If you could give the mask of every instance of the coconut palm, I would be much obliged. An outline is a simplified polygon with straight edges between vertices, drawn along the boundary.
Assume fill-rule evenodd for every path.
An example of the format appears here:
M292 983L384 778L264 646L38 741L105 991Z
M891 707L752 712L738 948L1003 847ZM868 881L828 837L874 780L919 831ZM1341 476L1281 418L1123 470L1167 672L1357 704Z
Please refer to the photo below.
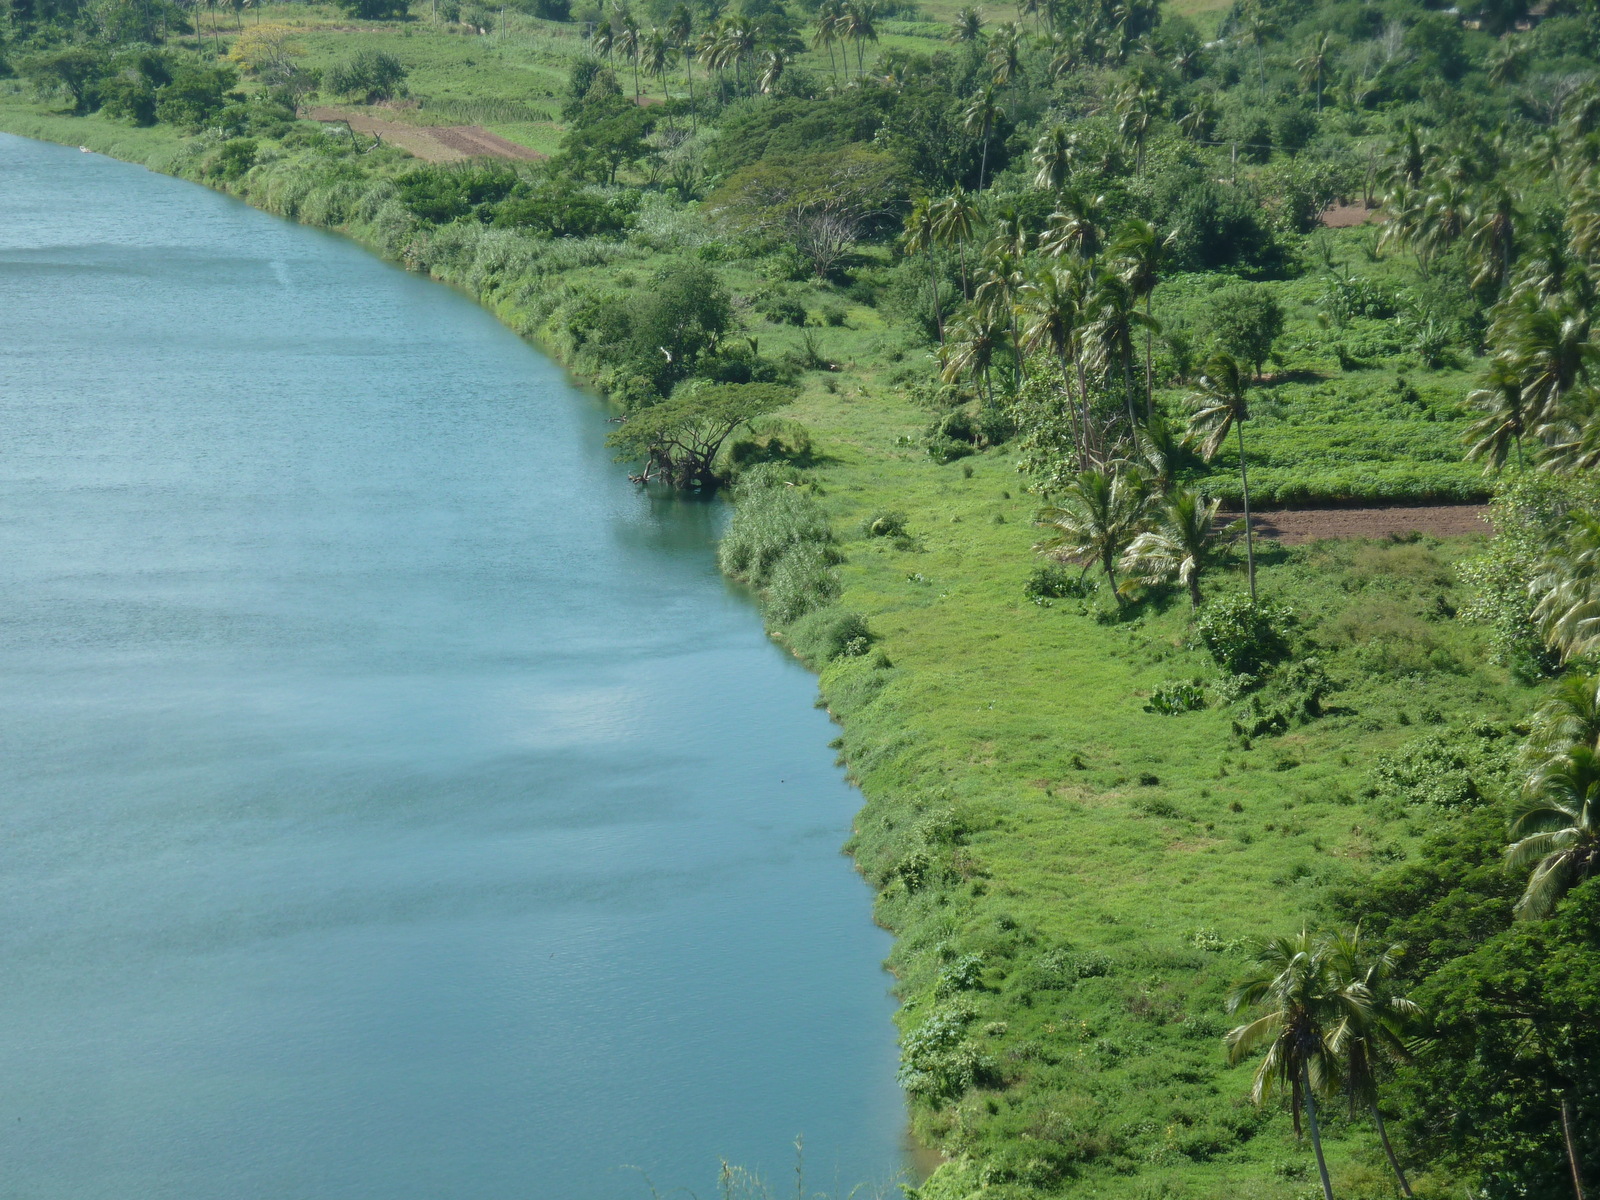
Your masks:
M1514 909L1519 919L1546 917L1571 888L1600 873L1600 754L1592 745L1574 744L1536 769L1524 785L1522 802L1510 829L1513 842L1506 851L1507 869L1533 868L1524 892Z
M1151 528L1135 537L1124 553L1121 562L1122 570L1140 582L1150 586L1176 582L1188 589L1192 609L1198 609L1202 601L1200 582L1202 574L1215 558L1219 548L1215 522L1220 500L1209 500L1192 490L1178 490L1168 497L1154 511Z
M762 60L762 69L758 84L760 91L764 94L769 94L776 88L789 62L789 58L785 51L778 47L774 47L766 52Z
M1359 1103L1369 1111L1403 1194L1409 1198L1413 1193L1391 1144L1378 1102L1377 1075L1381 1059L1402 1060L1407 1057L1402 1032L1420 1011L1413 1001L1396 993L1394 973L1403 949L1398 945L1377 948L1364 943L1359 926L1352 931L1341 931L1328 940L1325 951L1331 979L1337 991L1355 996L1364 993L1364 1003L1350 1006L1332 1031L1328 1046L1339 1059L1342 1067L1351 1116Z
M838 0L825 0L818 10L816 27L811 42L813 50L825 48L829 56L830 68L830 75L837 83L837 75L833 47L840 37L843 27L841 6Z
M1158 283L1171 241L1170 236L1164 239L1153 224L1140 218L1129 218L1118 230L1110 246L1114 268L1130 288L1135 298L1144 300L1145 309L1145 342L1146 421L1154 416L1153 391L1153 336L1156 326L1153 316L1153 293Z
M667 28L667 35L676 51L681 54L685 68L692 129L698 128L694 102L692 67L694 57L693 48L693 17L686 4L679 3L669 18Z
M1179 130L1185 137L1195 141L1207 141L1220 115L1215 94L1209 91L1200 91L1189 99L1187 109L1177 122Z
M992 78L995 85L1005 87L1021 80L1024 75L1022 56L1025 35L1018 22L1009 22L998 27L991 41L986 60L992 71Z
M932 204L935 237L939 245L947 247L954 246L958 249L964 298L970 298L966 256L966 247L976 234L981 218L977 205L973 197L958 185L951 193Z
M1135 430L1136 464L1156 495L1162 497L1168 497L1173 490L1175 472L1184 454L1183 434L1171 426L1160 413L1156 413Z
M611 59L615 46L615 36L611 24L606 21L601 21L596 26L590 37L590 46L592 51L606 61Z
M1098 563L1106 573L1117 606L1123 602L1117 587L1117 560L1136 535L1143 516L1143 501L1139 490L1127 474L1087 469L1076 476L1065 492L1061 504L1042 510L1037 522L1054 530L1050 536L1035 547L1040 551L1085 565Z
M1225 1037L1231 1062L1238 1062L1258 1050L1265 1050L1252 1082L1251 1098L1259 1105L1276 1089L1288 1091L1295 1133L1301 1136L1303 1111L1311 1137L1325 1200L1334 1200L1321 1142L1316 1103L1317 1092L1329 1090L1339 1079L1339 1065L1328 1044L1329 1029L1365 1004L1361 988L1342 986L1331 978L1325 948L1304 931L1295 936L1271 939L1262 945L1254 961L1259 973L1242 982L1227 999L1229 1013L1265 1005L1266 1013L1234 1029Z
M1245 39L1255 47L1260 77L1262 99L1265 101L1267 93L1267 82L1264 63L1264 49L1266 44L1277 32L1277 25L1260 4L1252 4L1241 25L1241 31Z
M1086 370L1080 350L1085 317L1086 265L1079 261L1048 266L1019 289L1017 302L1023 315L1022 340L1024 348L1030 351L1044 350L1055 355L1061 365L1064 378L1076 380L1077 399L1072 413L1080 467L1096 455L1098 447L1090 416Z
M1528 431L1527 410L1518 373L1504 356L1497 356L1490 361L1479 387L1468 395L1467 403L1485 414L1470 426L1468 434L1472 440L1466 455L1470 460L1486 460L1486 470L1501 470L1513 448L1519 468L1524 465L1522 439Z
M624 13L615 36L615 46L632 62L635 87L635 99L640 97L640 58L643 42L643 36L639 26L631 15Z
M1573 672L1563 677L1534 715L1526 744L1531 752L1554 756L1575 745L1600 747L1600 673Z
M1322 112L1322 95L1324 82L1331 57L1331 38L1326 32L1315 35L1300 58L1293 65L1298 72L1303 85L1314 90L1317 113Z
M958 11L947 40L956 44L975 44L983 40L982 28L983 20L980 10L966 6Z
M930 275L931 314L939 342L943 346L945 339L942 318L935 248L937 244L936 225L932 204L927 197L916 200L905 220L903 228L903 245L909 254L923 253L926 257Z
M1033 182L1035 187L1047 190L1060 190L1069 179L1076 155L1076 138L1063 124L1053 124L1043 131L1034 145L1032 159L1036 171Z
M1150 88L1134 85L1123 91L1116 101L1115 107L1118 117L1118 133L1125 145L1133 147L1135 162L1135 175L1143 175L1145 146L1159 107L1157 94Z
M1536 597L1533 616L1548 643L1568 659L1591 652L1600 646L1600 520L1580 510L1567 514L1558 553L1547 558L1530 586L1530 594Z
M1495 187L1474 204L1466 233L1469 255L1473 265L1472 283L1475 287L1486 288L1497 294L1508 279L1516 253L1516 215L1515 199L1509 190Z
M1083 38L1079 33L1052 33L1043 45L1048 55L1047 78L1052 85L1056 85L1078 68L1083 58Z
M970 135L979 136L982 144L978 190L983 190L986 175L988 154L991 134L996 120L1004 113L996 97L995 85L991 84L981 89L964 110L962 118L964 130Z
M864 42L877 43L878 37L875 22L879 15L879 9L876 0L845 0L843 7L845 38L855 43L858 63L858 76L864 74Z
M1219 353L1208 362L1198 380L1199 390L1190 396L1190 436L1198 441L1201 454L1209 461L1224 443L1230 430L1237 430L1240 464L1249 589L1252 602L1257 598L1246 457L1243 426L1249 415L1246 394L1246 376L1239 363L1230 355Z
M667 95L665 76L674 63L675 49L665 33L659 29L653 28L645 39L641 52L641 61L646 75L661 82L663 89L663 97Z
M993 403L991 373L995 356L1006 334L1006 324L1000 316L980 309L970 309L952 326L950 339L941 349L940 355L943 367L941 376L946 383L966 377L981 385L986 401Z
M1020 387L1025 371L1021 326L1018 310L1019 297L1026 280L1020 255L1003 252L986 256L983 273L974 291L974 305L1008 325L1014 369L1014 385Z
M1067 255L1076 255L1088 260L1097 256L1103 244L1106 197L1097 195L1091 197L1073 196L1066 199L1049 217L1047 230L1040 240L1039 251L1047 257L1057 258Z
M1136 298L1128 281L1114 270L1098 268L1091 276L1086 308L1090 316L1085 343L1089 347L1094 365L1106 375L1118 375L1121 379L1130 432L1137 426L1133 397L1136 389L1133 365L1136 355L1135 342L1138 328L1152 329L1159 328L1154 320L1138 310Z

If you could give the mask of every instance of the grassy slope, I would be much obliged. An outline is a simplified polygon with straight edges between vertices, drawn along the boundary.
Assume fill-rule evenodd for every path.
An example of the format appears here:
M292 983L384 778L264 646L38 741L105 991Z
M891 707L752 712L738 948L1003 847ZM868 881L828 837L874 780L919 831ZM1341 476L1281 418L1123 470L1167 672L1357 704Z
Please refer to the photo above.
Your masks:
M925 354L873 310L853 307L845 327L816 330L824 355L846 364L840 373L811 373L792 415L811 427L827 460L818 471L821 497L844 540L844 605L867 614L893 667L839 664L823 673L823 693L844 724L843 753L867 794L856 846L865 870L885 885L879 915L901 934L893 962L902 979L907 1029L923 1020L941 964L970 951L984 956L983 989L965 995L996 1083L919 1117L919 1131L976 1163L945 1172L952 1196L985 1177L1027 1181L1049 1155L1085 1188L1110 1195L1301 1196L1308 1157L1294 1146L1282 1116L1257 1117L1242 1100L1246 1074L1223 1065L1221 996L1243 967L1236 940L1294 926L1319 887L1407 853L1427 819L1367 790L1374 756L1404 743L1439 714L1520 714L1528 695L1485 662L1480 635L1447 618L1457 546L1327 547L1265 554L1262 591L1293 604L1335 677L1350 686L1333 701L1344 711L1245 749L1231 734L1228 707L1164 718L1143 712L1142 697L1163 679L1217 674L1187 643L1186 605L1153 606L1123 624L1102 623L1082 601L1040 607L1024 600L1021 585L1034 564L1032 509L1004 449L943 467L930 462L915 441L932 416L906 400L903 380L928 369ZM1400 461L1457 446L1460 374L1417 376L1424 407L1396 411L1382 393L1406 365L1402 356L1334 379L1330 364L1289 363L1330 377L1288 383L1251 429L1263 456L1282 455L1284 472L1336 416L1369 444L1377 420L1403 435ZM491 40L421 31L383 34L433 62L413 77L468 102L529 100L554 86L548 72L518 76L514 46L490 56ZM0 106L0 127L160 165L177 146L172 133L50 116L14 99ZM1344 1194L1388 1195L1368 1134L1334 1119L1329 1147ZM908 894L891 870L926 843L950 863L950 885ZM858 535L861 517L888 508L906 512L913 538L908 549ZM1310 322L1319 277L1282 285L1295 322ZM1081 980L1044 978L1039 966L1061 948L1091 967ZM313 53L334 57L345 35L308 16ZM769 353L801 335L746 316ZM1175 283L1157 306L1202 308L1205 298ZM1340 255L1357 271L1395 271L1362 263L1354 233L1342 235ZM744 293L762 281L738 265L727 276Z

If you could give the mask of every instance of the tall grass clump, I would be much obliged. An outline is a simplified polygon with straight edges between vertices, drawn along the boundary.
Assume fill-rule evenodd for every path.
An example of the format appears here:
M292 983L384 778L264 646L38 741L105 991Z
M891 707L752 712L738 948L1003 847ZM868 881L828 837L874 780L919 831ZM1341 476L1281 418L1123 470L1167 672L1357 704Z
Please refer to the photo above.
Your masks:
M719 562L723 572L760 590L765 611L773 623L784 626L834 601L841 591L833 566L840 560L826 515L814 499L798 487L798 472L773 464L762 464L744 473L735 488L735 515L719 547Z

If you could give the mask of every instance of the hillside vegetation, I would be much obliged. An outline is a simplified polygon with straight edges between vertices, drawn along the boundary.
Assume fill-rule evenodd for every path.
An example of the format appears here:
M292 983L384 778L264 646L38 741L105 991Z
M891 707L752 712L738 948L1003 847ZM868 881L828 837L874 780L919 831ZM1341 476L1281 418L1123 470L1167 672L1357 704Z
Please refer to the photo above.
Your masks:
M624 421L613 441L641 484L732 490L723 569L752 588L776 637L815 667L865 804L850 845L896 941L903 1070L918 1136L946 1156L918 1196L950 1197L1569 1197L1600 1178L1600 1099L1590 1066L1600 1035L1600 688L1594 670L1600 516L1594 304L1600 276L1600 16L1590 4L1485 0L1447 10L1401 0L1241 0L1234 4L1026 0L1018 9L796 0L480 5L351 0L346 11L296 5L188 8L161 0L13 0L0 46L0 127L105 151L229 191L271 212L349 233L396 262L463 287L609 397ZM1273 545L1226 527L1240 506L1477 501L1495 495L1494 537ZM430 165L336 123L303 119L313 105L414 124L479 124L548 158Z

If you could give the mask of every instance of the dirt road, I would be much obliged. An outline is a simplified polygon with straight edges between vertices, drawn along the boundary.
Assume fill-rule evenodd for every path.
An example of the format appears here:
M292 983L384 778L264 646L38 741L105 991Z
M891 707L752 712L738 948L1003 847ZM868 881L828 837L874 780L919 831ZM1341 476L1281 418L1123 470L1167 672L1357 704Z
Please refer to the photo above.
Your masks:
M474 157L494 157L517 160L537 160L545 156L493 133L481 126L420 126L387 119L360 108L324 107L312 108L307 114L311 119L330 123L347 121L360 134L381 136L384 142L402 148L418 158L431 162L452 162Z

